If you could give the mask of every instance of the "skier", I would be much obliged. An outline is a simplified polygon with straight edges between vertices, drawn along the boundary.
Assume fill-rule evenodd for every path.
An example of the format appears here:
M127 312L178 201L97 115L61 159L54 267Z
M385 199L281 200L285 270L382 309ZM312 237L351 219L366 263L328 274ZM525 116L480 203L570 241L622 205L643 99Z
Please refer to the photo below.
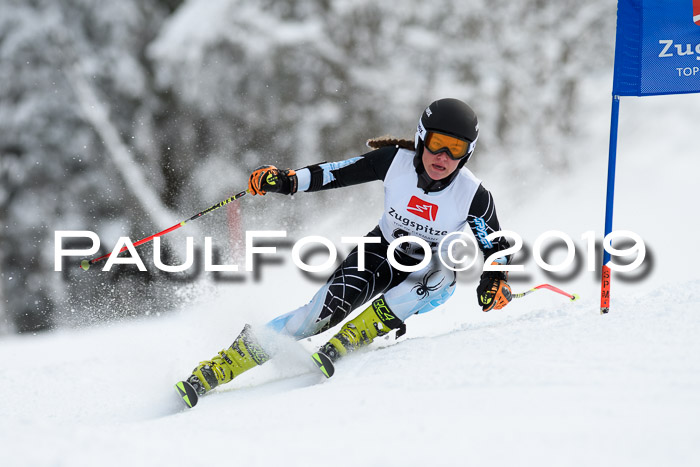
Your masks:
M364 244L364 270L358 267L361 251L356 246L309 303L274 319L267 324L268 329L299 340L320 333L341 323L353 310L370 301L370 306L344 325L313 357L320 368L329 378L332 374L332 362L347 353L369 344L377 337L397 329L397 337L405 331L404 321L414 314L427 312L446 302L455 290L456 274L438 259L437 251L440 240L450 233L462 231L469 225L485 258L510 246L504 237L488 240L486 235L500 230L492 196L475 176L464 166L473 154L479 129L476 113L465 103L456 99L441 99L430 104L420 117L414 141L384 137L371 140L366 144L374 150L361 156L338 162L316 164L297 170L282 170L270 165L259 167L249 177L249 191L254 195L265 195L268 191L291 196L299 191L311 192L382 180L385 188L385 208L378 225L366 235L368 243ZM211 359L200 363L187 380L199 396L270 359L269 354L247 324L232 345ZM421 238L429 244L433 253L430 262L420 270L408 273L393 267L387 258L388 245L394 240L408 235ZM506 273L490 271L482 274L477 290L478 303L485 312L504 307L512 299ZM404 242L394 252L396 260L403 265L418 265L426 254L417 243ZM506 265L509 257L500 257L497 263Z

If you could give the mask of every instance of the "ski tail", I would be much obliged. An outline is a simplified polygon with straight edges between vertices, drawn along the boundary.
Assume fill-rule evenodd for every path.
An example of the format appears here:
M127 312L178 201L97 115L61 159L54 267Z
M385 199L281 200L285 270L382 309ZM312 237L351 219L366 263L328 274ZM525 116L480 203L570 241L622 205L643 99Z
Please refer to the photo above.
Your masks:
M328 378L332 377L334 373L334 366L333 362L330 357L320 351L312 354L312 359L316 365L324 375Z
M188 408L192 408L197 404L199 397L195 389L189 382L185 381L181 381L175 384L176 391L183 402Z

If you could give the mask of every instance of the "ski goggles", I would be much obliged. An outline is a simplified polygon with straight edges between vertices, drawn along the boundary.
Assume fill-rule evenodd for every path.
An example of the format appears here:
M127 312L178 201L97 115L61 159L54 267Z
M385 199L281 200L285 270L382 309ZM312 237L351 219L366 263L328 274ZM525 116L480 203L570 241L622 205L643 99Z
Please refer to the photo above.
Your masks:
M445 151L452 160L460 160L471 153L475 146L475 141L469 141L443 134L428 131L425 140L425 146L431 153L436 154Z

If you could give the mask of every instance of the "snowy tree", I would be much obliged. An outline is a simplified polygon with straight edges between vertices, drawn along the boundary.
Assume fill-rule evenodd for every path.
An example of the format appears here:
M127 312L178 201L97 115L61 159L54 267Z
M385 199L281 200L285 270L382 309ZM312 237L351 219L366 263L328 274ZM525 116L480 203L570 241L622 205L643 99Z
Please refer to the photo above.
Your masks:
M153 113L145 109L158 103L148 85L148 70L140 53L159 23L173 7L155 2L145 7L137 2L98 2L77 0L65 2L9 2L0 20L0 76L5 84L0 92L0 121L2 164L2 185L0 192L2 207L3 282L6 309L19 331L45 328L53 324L57 307L65 312L79 307L66 302L70 297L79 304L88 304L96 292L93 284L70 283L72 291L64 289L59 273L53 271L53 231L64 229L94 229L97 219L106 220L128 232L150 224L150 217L137 202L135 193L129 191L107 156L108 150L100 135L81 110L70 71L80 62L86 68L82 78L98 91L122 140L139 155L143 169L155 186L163 186L156 159L148 161L148 151L139 151L134 141L144 119L138 116Z
M494 165L520 178L533 176L527 169L536 163L553 171L567 170L569 158L587 154L577 123L585 117L579 92L582 81L609 72L613 53L614 5L604 1L528 0L514 4L503 0L435 0L428 9L423 1L390 2L309 0L263 1L227 0L147 1L62 0L6 1L0 19L0 97L0 209L2 253L0 260L5 318L21 331L50 327L55 323L80 322L89 309L107 309L115 317L171 307L172 292L182 286L168 277L154 278L132 273L79 275L77 269L61 278L53 269L53 231L65 229L98 230L105 245L113 245L118 236L142 238L244 188L249 171L265 162L292 169L323 160L336 160L363 153L365 139L385 134L412 138L418 115L430 100L453 95L471 103L481 118L481 135L477 157L470 163L479 171ZM311 223L328 214L333 194L323 193L289 210L290 200L258 201L254 210L241 205L244 220L257 227L293 226L300 210ZM219 218L201 223L203 228L226 236L227 224ZM377 193L378 187L362 186L352 193Z

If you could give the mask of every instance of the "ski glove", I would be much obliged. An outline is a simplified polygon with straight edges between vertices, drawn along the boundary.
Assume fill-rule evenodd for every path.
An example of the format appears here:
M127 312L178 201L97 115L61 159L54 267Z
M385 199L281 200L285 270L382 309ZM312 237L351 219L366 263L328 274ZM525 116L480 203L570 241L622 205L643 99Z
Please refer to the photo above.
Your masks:
M265 195L268 191L283 194L291 195L297 192L298 180L295 171L291 169L281 170L271 165L267 165L259 167L253 171L249 178L248 191L254 195Z
M501 272L486 272L482 274L480 282L477 288L477 294L478 302L484 312L487 312L493 309L500 309L504 307L511 301L512 297L511 289L507 282L505 273Z

